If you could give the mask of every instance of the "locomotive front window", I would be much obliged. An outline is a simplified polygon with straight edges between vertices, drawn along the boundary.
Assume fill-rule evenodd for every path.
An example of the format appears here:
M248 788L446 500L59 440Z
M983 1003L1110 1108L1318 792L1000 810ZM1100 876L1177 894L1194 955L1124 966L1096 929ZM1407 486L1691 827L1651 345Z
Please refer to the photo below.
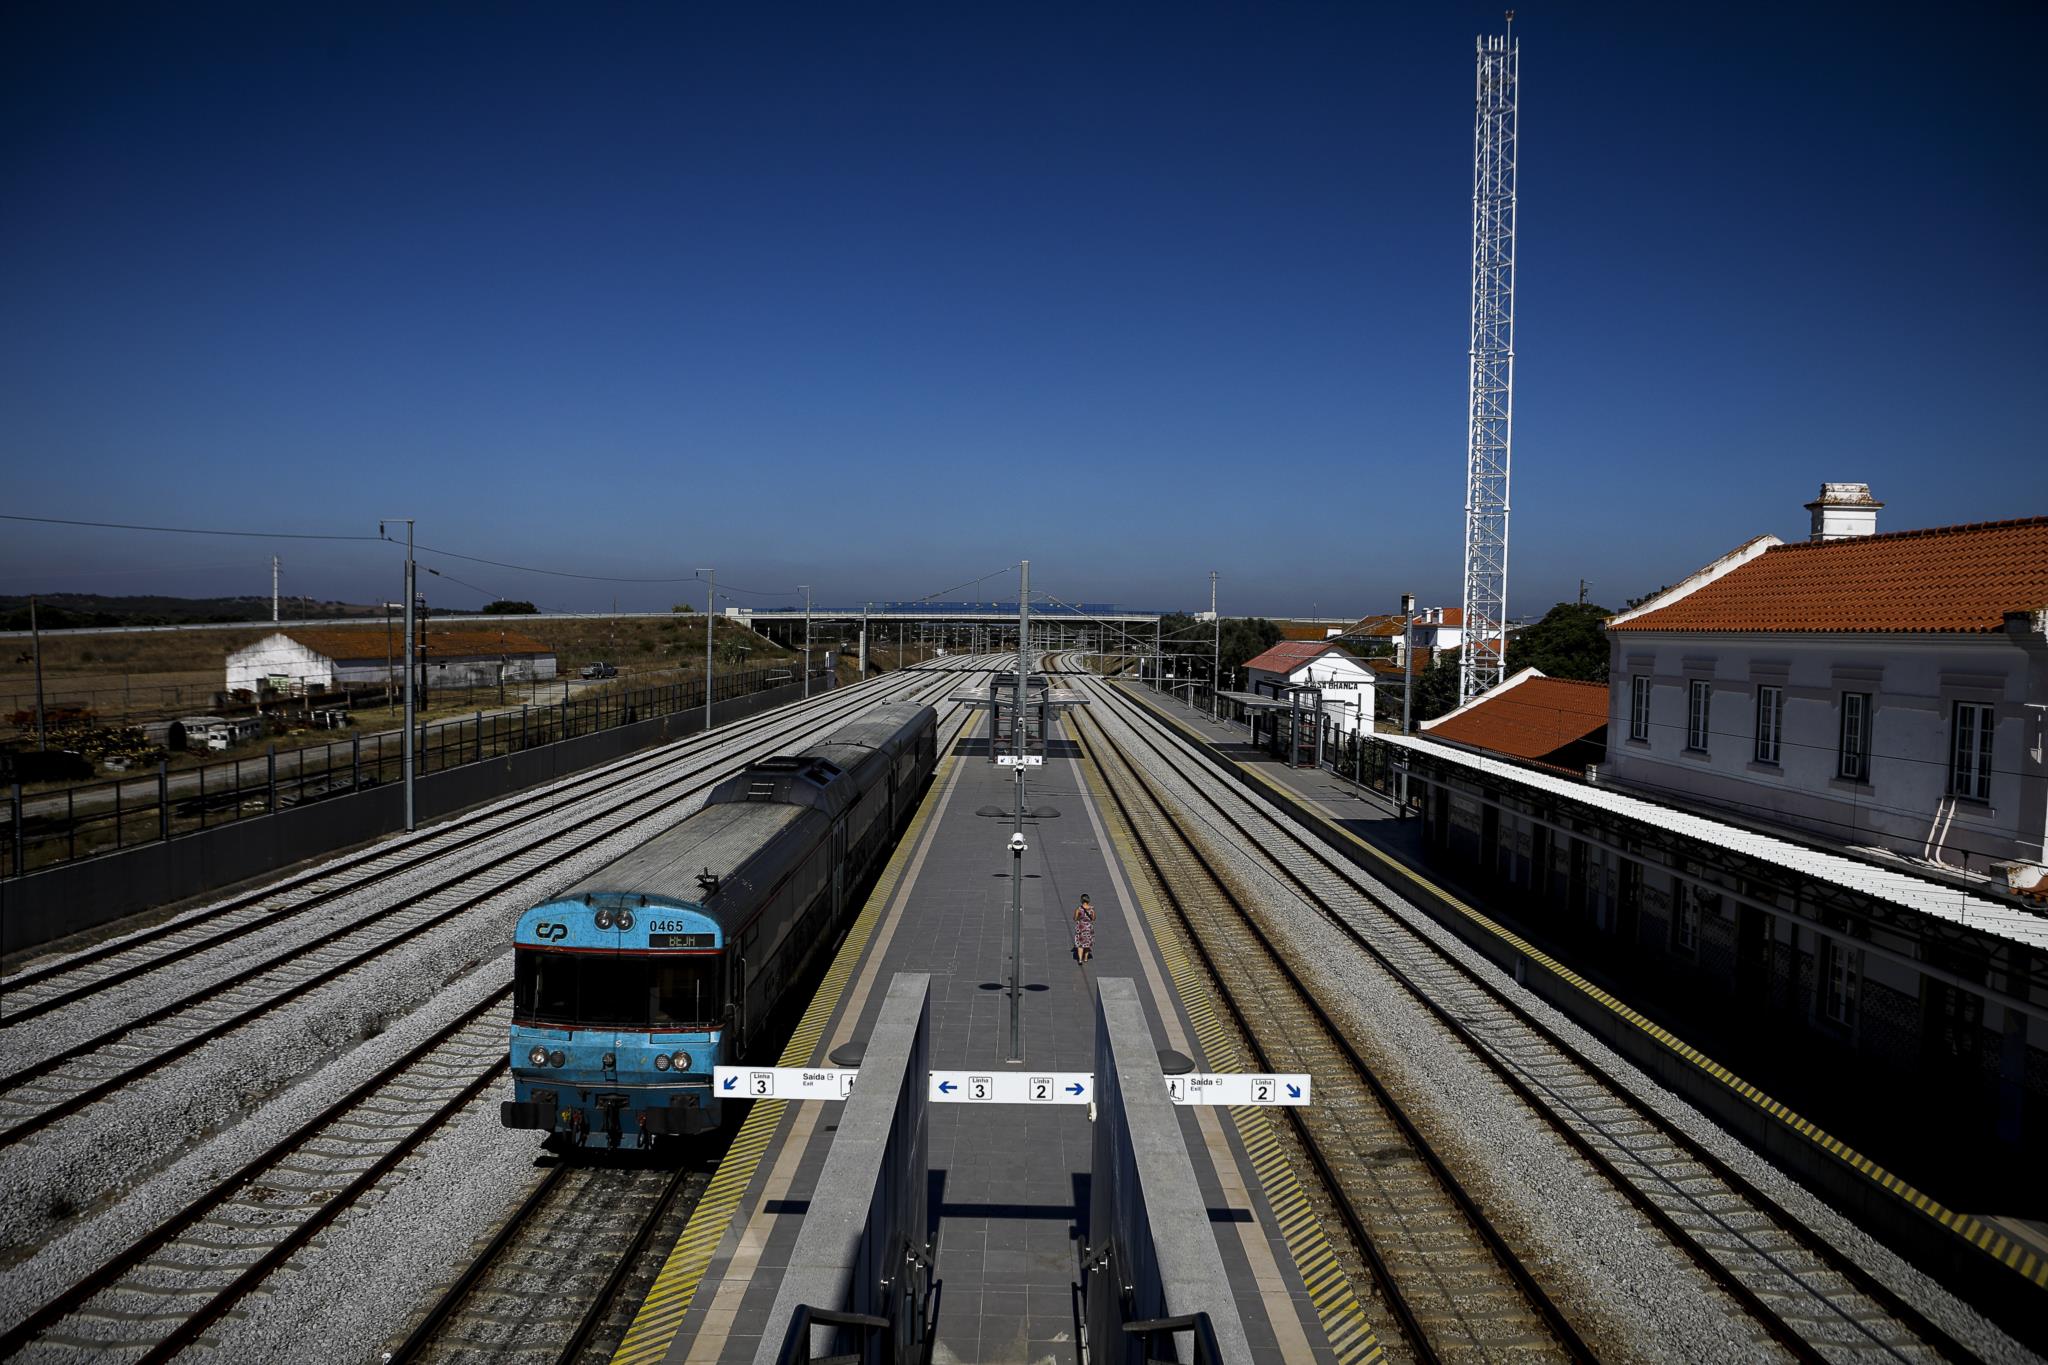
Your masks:
M654 959L648 994L651 1023L657 1027L711 1025L717 1015L718 993L717 958L710 957Z
M570 1024L576 1019L577 972L574 955L517 949L515 961L515 1010L518 1016L553 1023Z
M517 950L515 970L515 1009L520 1018L571 1028L604 1027L667 1029L714 1022L718 1004L717 959L709 957L661 958L638 954L566 953L524 948Z

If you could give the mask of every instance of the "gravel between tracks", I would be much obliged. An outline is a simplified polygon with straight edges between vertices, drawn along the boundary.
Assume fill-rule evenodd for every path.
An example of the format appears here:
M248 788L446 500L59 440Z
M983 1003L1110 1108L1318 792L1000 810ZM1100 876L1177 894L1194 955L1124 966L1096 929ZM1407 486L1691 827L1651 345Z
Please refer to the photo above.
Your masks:
M1461 1047L1445 1047L1441 1031L1393 980L1336 929L1237 848L1235 833L1192 819L1217 861L1267 909L1262 922L1302 962L1322 999L1350 1019L1398 1094L1422 1098L1435 1135L1450 1132L1475 1160L1458 1162L1461 1177L1481 1169L1495 1174L1488 1188L1471 1181L1489 1208L1537 1239L1517 1238L1517 1244L1553 1248L1556 1259L1543 1270L1569 1277L1564 1303L1592 1306L1604 1324L1619 1324L1643 1359L1751 1360L1776 1348L1761 1348L1731 1303L1548 1129L1527 1117L1519 1099ZM1794 1217L1810 1226L1987 1361L2029 1361L2037 1358L1986 1319L1525 988L1383 884L1365 879L1386 902L1403 906L1402 920L1509 995L1599 1064L1604 1075L1691 1139L1725 1160ZM1356 906L1367 917L1391 914L1366 902L1361 892ZM1170 790L1188 779L1178 773L1165 775ZM1141 758L1158 777L1158 759L1146 752Z
M519 914L538 899L609 862L702 804L695 796L667 813L663 820L616 833L379 959L216 1041L160 1072L0 1153L0 1180L13 1196L0 1207L0 1248L16 1252L49 1237L62 1209L92 1209L116 1197L171 1155L235 1124L290 1086L333 1096L347 1088L326 1078L333 1061L361 1054L364 1039L391 1036L380 1031L401 1018L409 1023L459 979L480 974L499 986L509 979L511 932ZM379 895L395 897L442 874L424 868L379 886ZM153 987L167 992L185 987L183 980L168 980Z
M103 1262L110 1255L208 1191L220 1174L245 1164L295 1126L317 1115L336 1095L356 1086L410 1048L503 986L510 967L507 953L454 981L383 1033L313 1071L242 1122L199 1143L171 1165L125 1189L120 1200L63 1229L27 1259L0 1273L0 1325L10 1327ZM531 1135L513 1134L529 1149L536 1145ZM33 1145L23 1155L47 1153ZM514 1159L512 1167L523 1171L524 1163Z

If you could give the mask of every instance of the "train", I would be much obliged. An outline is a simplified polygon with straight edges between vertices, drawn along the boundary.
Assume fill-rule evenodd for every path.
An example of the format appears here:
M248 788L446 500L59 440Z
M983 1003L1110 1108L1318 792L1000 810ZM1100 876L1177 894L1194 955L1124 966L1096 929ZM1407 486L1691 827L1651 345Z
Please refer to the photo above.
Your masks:
M712 1067L741 1061L769 1041L763 1031L816 954L835 944L856 894L891 850L937 765L937 714L929 704L895 703L876 707L799 752L759 760L715 787L699 811L520 916L515 929L514 1000L509 1045L514 1098L500 1103L504 1127L546 1131L552 1145L582 1148L599 1132L614 1150L630 1135L640 1149L716 1129L724 1120L722 1103L712 1090Z

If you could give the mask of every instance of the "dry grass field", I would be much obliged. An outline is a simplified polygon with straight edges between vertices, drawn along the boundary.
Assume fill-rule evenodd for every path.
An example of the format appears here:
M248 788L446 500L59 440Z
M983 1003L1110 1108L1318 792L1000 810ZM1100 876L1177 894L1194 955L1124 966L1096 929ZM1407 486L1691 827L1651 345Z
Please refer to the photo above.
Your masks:
M170 718L209 710L224 681L227 655L292 624L249 628L48 635L41 642L45 707L83 706L94 710L106 724ZM572 681L584 665L602 660L618 666L621 683L668 682L702 676L705 617L682 613L671 618L589 618L537 621L519 617L434 618L428 625L429 642L437 625L470 631L504 627L542 640L556 651L559 672ZM713 645L718 669L786 666L800 661L800 656L729 620L717 621ZM8 716L34 706L35 680L30 641L19 638L0 657L0 733ZM480 692L433 707L433 717L467 712L490 699ZM380 708L362 712L359 724L380 724L385 718ZM509 704L529 700L516 685L506 690ZM383 630L380 622L363 628L373 636Z

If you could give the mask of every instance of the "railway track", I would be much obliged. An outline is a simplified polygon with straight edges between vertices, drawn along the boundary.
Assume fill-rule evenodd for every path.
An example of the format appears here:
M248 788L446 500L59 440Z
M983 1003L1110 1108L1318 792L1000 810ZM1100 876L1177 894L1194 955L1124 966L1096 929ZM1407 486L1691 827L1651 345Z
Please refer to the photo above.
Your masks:
M511 987L502 986L141 1235L128 1241L0 1335L0 1358L116 1355L145 1362L169 1360L208 1335L339 1216L370 1202L404 1159L478 1103L505 1074ZM601 1328L649 1241L667 1220L686 1215L702 1162L662 1167L625 1151L605 1154L603 1165L565 1163L549 1170L479 1259L421 1323L405 1347L422 1359L546 1356L573 1361ZM961 734L964 708L951 707L942 719L954 741Z
M807 713L795 724L749 735L739 746L727 746L684 781L605 803L515 850L496 852L488 866L463 871L308 941L281 947L230 974L60 1048L0 1078L0 1149L17 1143L162 1069L201 1047L317 990L519 885L548 866L586 850L626 829L650 821L706 790L752 758L780 746L791 734L814 732L867 703L865 695L843 706ZM913 694L939 690L912 683Z
M362 890L365 886L422 868L459 851L474 848L525 823L560 814L595 792L615 789L622 783L658 781L742 739L788 728L791 716L779 711L741 721L587 771L558 784L503 801L470 815L400 838L187 913L165 922L5 979L0 1006L0 1028L11 1027L88 999L97 993L224 945L237 944L252 928L265 930ZM878 679L822 698L849 697L861 688L882 689L889 680Z
M511 986L499 989L164 1220L108 1257L93 1271L0 1335L0 1357L13 1358L39 1345L52 1353L118 1354L143 1362L168 1360L193 1343L329 1224L369 1194L410 1153L452 1121L506 1073Z
M1146 861L1149 877L1171 906L1260 1070L1314 1074L1318 1101L1309 1108L1284 1110L1417 1359L1428 1361L1513 1358L1592 1360L1593 1354L1401 1104L1378 1080L1280 948L1260 929L1245 897L1180 827L1166 798L1087 715L1081 725L1092 734L1085 745Z
M1460 1048L1496 1075L1521 1102L1530 1118L1556 1134L1663 1236L1683 1251L1782 1351L1808 1361L1974 1359L1974 1353L1723 1160L1670 1123L1580 1045L1536 1015L1484 970L1471 966L1427 931L1427 916L1228 778L1219 764L1115 689L1090 683L1098 724L1106 724L1179 814L1205 861L1252 860L1259 882L1257 898L1290 900L1337 930L1431 1020L1446 1047Z
M521 1204L453 1284L437 1297L402 1343L385 1357L388 1365L475 1360L555 1362L571 1365L582 1356L615 1304L621 1286L660 1231L685 1216L709 1176L701 1151L689 1163L665 1166L631 1162L632 1152L600 1165L559 1161L548 1169Z
M655 1234L667 1226L679 1230L716 1165L718 1152L697 1150L686 1167L626 1166L579 1167L564 1162L551 1167L464 1269L426 1308L403 1341L390 1352L385 1365L471 1360L532 1360L569 1365L603 1342L606 1319L619 1308L623 1288L649 1245L667 1243ZM970 726L973 712L955 705L942 712L940 750L948 751Z

